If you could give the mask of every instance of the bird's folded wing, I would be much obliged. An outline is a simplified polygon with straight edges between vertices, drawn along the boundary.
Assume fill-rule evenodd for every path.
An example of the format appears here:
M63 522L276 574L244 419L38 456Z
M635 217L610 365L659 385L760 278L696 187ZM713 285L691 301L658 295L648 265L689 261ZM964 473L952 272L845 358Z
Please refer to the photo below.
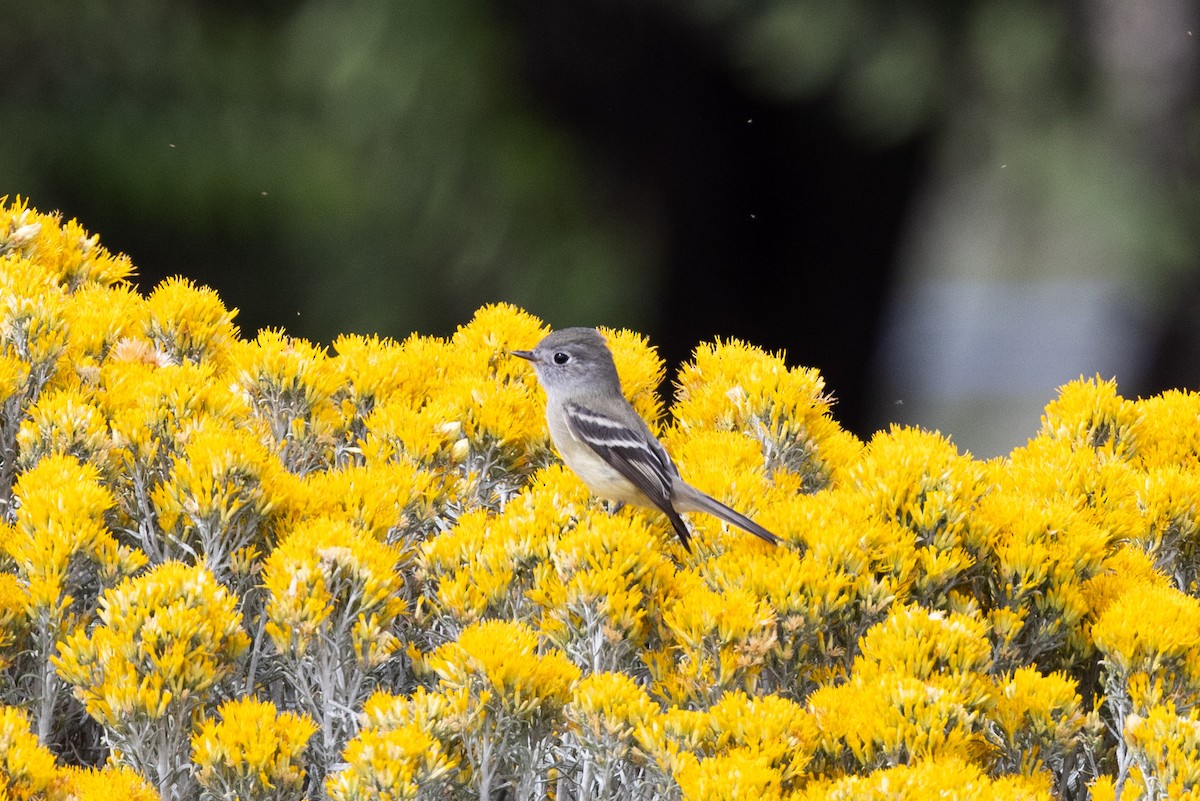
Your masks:
M676 471L662 446L647 432L634 428L614 418L576 403L568 403L565 408L565 418L570 431L636 487L653 503L660 508L673 511L670 501L672 481Z

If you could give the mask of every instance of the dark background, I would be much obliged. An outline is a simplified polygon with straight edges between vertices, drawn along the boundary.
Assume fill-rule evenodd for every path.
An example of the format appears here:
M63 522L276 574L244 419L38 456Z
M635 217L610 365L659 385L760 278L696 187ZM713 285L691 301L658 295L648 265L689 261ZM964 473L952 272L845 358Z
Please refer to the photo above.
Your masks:
M132 256L143 291L177 273L216 288L247 336L268 325L326 344L342 332L449 334L483 303L509 300L552 324L629 326L648 335L672 366L713 336L742 338L823 371L840 423L863 436L893 420L938 427L983 454L1005 451L1036 431L1038 411L1059 384L1085 374L1117 375L1127 396L1196 384L1197 163L1195 2L1165 2L1123 11L1106 2L725 2L721 0L367 0L348 2L26 3L6 10L0 45L0 192L77 218L109 248ZM1023 297L1042 297L1049 286L1079 310L1022 315ZM1028 354L1005 352L1009 324L1028 337Z

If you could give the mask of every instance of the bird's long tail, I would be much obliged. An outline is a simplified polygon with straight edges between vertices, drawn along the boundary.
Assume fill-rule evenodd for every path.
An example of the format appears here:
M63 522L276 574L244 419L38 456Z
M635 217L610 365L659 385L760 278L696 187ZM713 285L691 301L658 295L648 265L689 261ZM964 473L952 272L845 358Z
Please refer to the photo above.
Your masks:
M676 503L676 507L683 511L699 511L710 514L732 525L742 529L773 545L778 545L783 541L777 536L752 520L711 497L689 486L689 493L683 503Z

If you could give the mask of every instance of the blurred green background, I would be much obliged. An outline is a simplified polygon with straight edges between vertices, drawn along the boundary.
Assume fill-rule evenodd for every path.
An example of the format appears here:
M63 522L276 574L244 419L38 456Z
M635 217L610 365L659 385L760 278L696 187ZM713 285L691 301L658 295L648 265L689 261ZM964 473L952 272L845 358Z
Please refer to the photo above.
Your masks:
M79 2L8 4L0 32L0 191L79 219L109 247L132 256L144 291L167 275L182 274L218 289L246 335L268 325L326 344L340 332L448 334L484 302L515 302L551 323L626 326L648 333L672 364L713 336L740 336L822 370L838 400L837 419L862 435L893 420L938 428L980 455L1005 452L1031 434L1055 387L1082 374L1116 375L1126 395L1197 384L1200 331L1196 328L1198 223L1197 2L936 2L733 0L395 0L219 2Z

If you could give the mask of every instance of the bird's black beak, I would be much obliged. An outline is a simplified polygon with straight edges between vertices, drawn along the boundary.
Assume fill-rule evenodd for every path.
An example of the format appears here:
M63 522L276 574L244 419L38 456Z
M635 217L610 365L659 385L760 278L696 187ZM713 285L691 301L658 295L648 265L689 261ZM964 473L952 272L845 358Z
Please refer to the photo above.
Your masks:
M519 357L520 358L531 361L536 361L535 356L533 351L525 350L509 350L510 355Z

